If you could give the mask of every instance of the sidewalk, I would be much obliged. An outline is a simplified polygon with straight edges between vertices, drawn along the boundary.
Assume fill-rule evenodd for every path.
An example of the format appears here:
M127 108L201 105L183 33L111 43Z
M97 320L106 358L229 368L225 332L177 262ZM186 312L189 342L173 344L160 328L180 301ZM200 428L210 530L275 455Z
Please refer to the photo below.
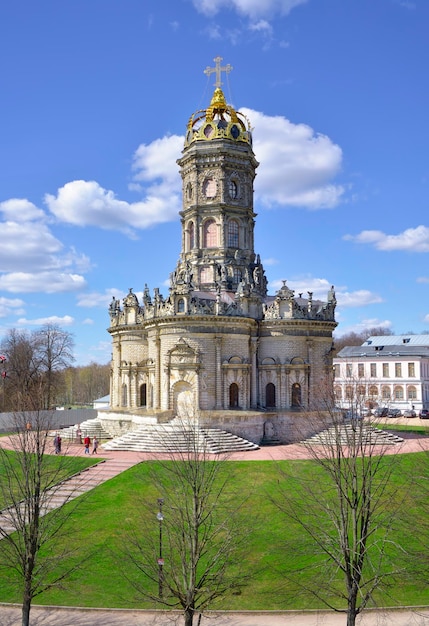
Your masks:
M75 609L52 607L41 607L33 606L30 615L31 626L180 626L184 623L181 615L177 613L170 613L127 610L83 609ZM338 614L331 612L304 612L300 613L288 612L227 612L223 613L208 613L202 617L200 626L344 626L346 619L345 614ZM389 611L375 610L366 612L357 619L358 626L429 626L429 608L414 611L408 610ZM1 626L21 626L21 607L15 607L0 605L0 620ZM198 615L194 620L195 626L198 622Z

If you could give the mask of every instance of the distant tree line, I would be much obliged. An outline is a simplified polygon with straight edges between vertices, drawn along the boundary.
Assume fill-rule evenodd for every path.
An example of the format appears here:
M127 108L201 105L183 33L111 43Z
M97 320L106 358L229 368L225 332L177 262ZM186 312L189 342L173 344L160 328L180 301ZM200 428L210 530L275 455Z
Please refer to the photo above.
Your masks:
M392 330L382 327L373 327L360 331L362 332L350 332L338 337L334 336L334 343L335 357L345 346L361 346L370 336L382 336L395 335Z
M39 409L50 409L56 406L91 404L94 400L107 394L109 389L109 366L92 363L87 366L73 367L74 357L73 353L74 345L73 335L54 324L47 324L31 332L26 330L10 329L0 344L0 369L1 373L0 396L0 412L21 411L27 409L28 399L37 395L40 400Z

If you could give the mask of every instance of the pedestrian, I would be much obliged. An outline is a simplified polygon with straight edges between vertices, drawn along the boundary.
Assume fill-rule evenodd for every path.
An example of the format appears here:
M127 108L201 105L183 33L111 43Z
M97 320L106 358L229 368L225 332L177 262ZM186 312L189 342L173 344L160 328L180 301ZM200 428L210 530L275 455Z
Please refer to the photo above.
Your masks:
M93 447L92 454L97 454L97 451L99 443L97 438L98 437L94 436L93 441Z
M90 453L89 449L91 441L90 442L90 438L87 434L84 439L84 442L85 454L89 454Z
M54 439L54 444L55 454L60 454L61 452L61 438L59 434L57 433Z

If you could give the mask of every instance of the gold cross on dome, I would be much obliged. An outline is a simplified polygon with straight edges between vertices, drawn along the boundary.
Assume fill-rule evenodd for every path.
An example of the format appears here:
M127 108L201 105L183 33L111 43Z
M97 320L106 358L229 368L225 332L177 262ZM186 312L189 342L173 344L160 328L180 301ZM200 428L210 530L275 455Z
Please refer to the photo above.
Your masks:
M220 88L222 84L221 77L221 72L229 73L233 69L231 65L229 64L223 67L221 65L221 61L224 59L218 55L214 60L216 67L212 67L208 66L203 72L209 77L212 73L216 73L216 78L215 87Z

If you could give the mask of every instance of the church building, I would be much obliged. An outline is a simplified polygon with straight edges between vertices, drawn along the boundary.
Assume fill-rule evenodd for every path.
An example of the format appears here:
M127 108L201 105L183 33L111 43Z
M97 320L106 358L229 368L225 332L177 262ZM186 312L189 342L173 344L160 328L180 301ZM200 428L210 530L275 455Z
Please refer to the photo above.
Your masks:
M209 107L193 114L188 122L182 154L177 162L182 180L183 207L180 213L181 229L180 256L170 276L169 294L164 296L157 287L151 292L146 284L140 301L131 288L122 302L114 298L109 308L112 345L110 412L141 421L145 416L163 423L178 417L194 419L201 424L224 428L259 443L267 432L267 420L279 440L286 441L291 420L311 403L322 380L332 373L332 334L335 328L335 292L331 287L324 302L314 299L312 292L297 295L285 284L273 295L268 295L266 274L259 255L254 249L255 212L253 187L258 163L252 148L252 130L250 120L227 103L221 87L221 73L233 68L220 66L221 58L217 56L215 68L207 68L206 73L216 75L215 89Z

